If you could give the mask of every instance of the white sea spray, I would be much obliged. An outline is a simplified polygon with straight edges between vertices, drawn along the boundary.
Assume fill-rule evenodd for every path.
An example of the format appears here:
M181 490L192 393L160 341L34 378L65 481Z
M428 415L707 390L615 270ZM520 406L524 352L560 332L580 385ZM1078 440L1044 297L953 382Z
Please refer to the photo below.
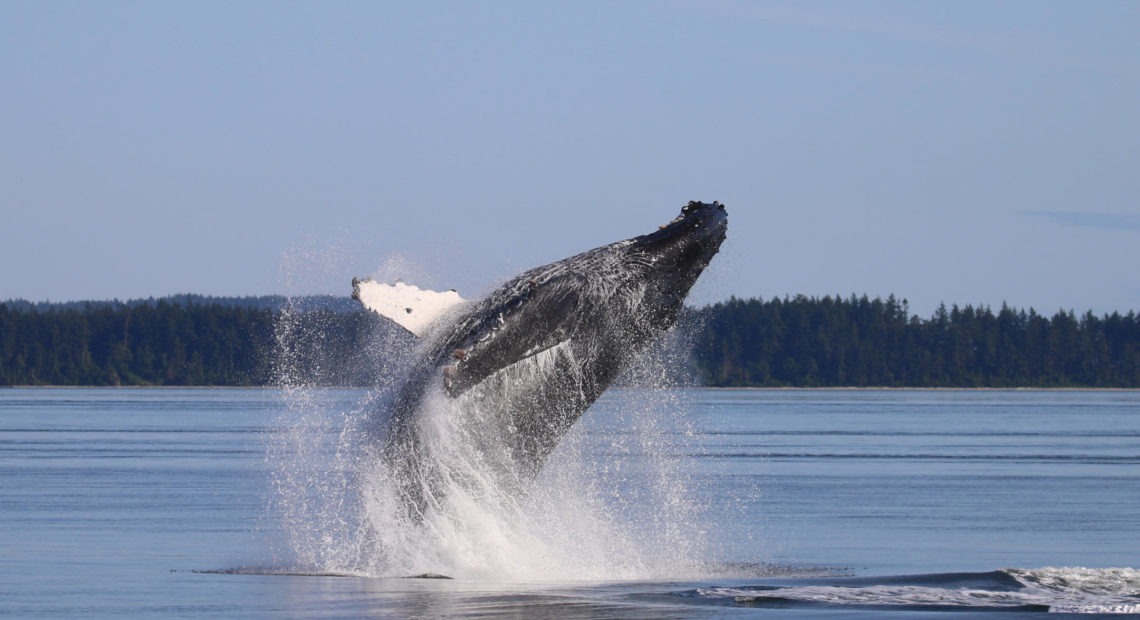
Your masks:
M421 520L406 519L395 471L376 449L388 414L385 407L407 372L412 352L391 341L388 355L404 362L391 364L379 384L366 391L332 391L315 384L296 360L305 355L304 346L322 339L306 331L322 327L300 319L305 309L291 306L282 313L278 325L278 376L284 400L283 414L269 449L274 489L272 505L284 533L282 560L300 572L388 576L439 574L467 580L594 580L672 578L700 573L709 556L702 510L691 498L689 481L674 458L678 442L692 441L685 427L685 400L674 387L687 350L683 339L671 333L669 342L639 356L626 376L638 388L620 392L597 406L608 408L608 426L583 423L573 426L533 481L509 470L512 460L492 434L514 432L502 426L494 400L473 396L453 399L439 391L427 394L417 416L420 460L433 469L432 508ZM571 352L568 347L555 347L486 380L501 394Z

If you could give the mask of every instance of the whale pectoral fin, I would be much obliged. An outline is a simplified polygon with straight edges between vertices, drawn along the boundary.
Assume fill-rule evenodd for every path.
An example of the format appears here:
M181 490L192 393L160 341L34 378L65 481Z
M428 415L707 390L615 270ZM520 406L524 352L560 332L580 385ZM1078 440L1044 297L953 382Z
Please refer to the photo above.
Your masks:
M435 321L457 305L465 303L455 290L440 292L422 289L400 282L391 285L370 279L353 279L353 298L359 301L364 307L390 319L416 336L422 336Z
M458 350L454 356L456 363L444 366L443 373L444 386L451 397L458 397L467 390L494 376L512 376L519 378L532 371L550 364L560 354L565 355L571 344L569 338L545 343L525 353L522 357L510 360L500 366L490 367L485 364L470 364L465 352L461 357Z

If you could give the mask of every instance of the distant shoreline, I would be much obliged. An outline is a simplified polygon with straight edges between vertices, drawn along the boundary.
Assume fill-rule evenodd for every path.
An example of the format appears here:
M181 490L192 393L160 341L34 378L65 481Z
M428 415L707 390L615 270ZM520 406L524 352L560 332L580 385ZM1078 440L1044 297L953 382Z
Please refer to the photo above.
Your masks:
M662 345L687 358L676 370L685 380L716 387L740 386L744 389L892 389L1094 389L1140 389L1140 314L1077 315L1069 311L1048 316L1003 306L996 312L987 307L942 307L928 320L910 314L904 300L861 297L801 297L737 299L685 311L679 340ZM0 385L242 386L270 387L280 363L287 363L291 375L329 386L372 386L382 379L381 351L364 352L371 342L404 342L405 332L379 315L361 310L349 299L312 300L283 322L271 299L229 300L188 296L144 302L12 308L0 312L0 331L6 342L0 354Z
M179 389L188 390L247 390L270 389L283 389L282 386L225 386L221 385L217 386L204 385L190 386L164 385L124 385L120 386L106 385L2 385L0 389L50 389L73 390L85 389L98 390L142 390L146 389L167 390ZM326 386L330 387L347 387L345 386Z
M1140 392L1140 388L1094 387L888 387L858 386L802 387L796 386L774 387L749 386L739 387L701 386L665 386L656 389L684 389L718 391L813 391L818 392L871 391L924 392L1134 392ZM257 386L196 386L148 385L106 386L92 385L88 386L74 385L3 385L0 389L18 389L39 390L43 389L74 390L254 390L286 390L286 386L267 385ZM312 389L370 389L365 386L312 386ZM645 389L636 387L614 387L610 390Z
M821 387L755 387L749 386L737 387L698 386L694 389L750 391L896 391L989 391L993 392L1034 391L1056 391L1060 392L1071 391L1133 392L1140 391L1140 388L1096 387L892 387L888 386L878 387L841 386Z

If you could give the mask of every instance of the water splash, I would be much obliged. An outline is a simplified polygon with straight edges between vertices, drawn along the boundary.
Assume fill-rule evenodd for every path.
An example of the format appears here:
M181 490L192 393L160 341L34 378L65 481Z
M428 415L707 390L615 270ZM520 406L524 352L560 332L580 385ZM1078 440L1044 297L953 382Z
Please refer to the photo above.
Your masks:
M473 417L494 416L496 411L439 394L429 395L418 420L434 483L440 485L433 508L421 521L407 519L398 491L401 473L378 455L378 428L385 426L386 406L407 373L412 351L405 342L378 335L372 343L388 363L378 384L367 390L325 389L298 360L324 340L324 324L305 319L307 308L291 304L280 316L277 327L279 380L284 400L284 412L268 448L273 477L273 507L281 522L290 570L301 572L389 576L441 574L464 579L499 580L590 580L676 578L702 572L709 552L701 507L689 496L690 482L671 454L678 454L677 443L690 441L685 424L686 402L682 391L672 390L685 355L664 353L686 350L683 338L672 332L666 343L649 349L626 375L626 382L638 387L608 393L563 439L535 480L510 474L510 456L497 453L483 435L490 425L472 423Z

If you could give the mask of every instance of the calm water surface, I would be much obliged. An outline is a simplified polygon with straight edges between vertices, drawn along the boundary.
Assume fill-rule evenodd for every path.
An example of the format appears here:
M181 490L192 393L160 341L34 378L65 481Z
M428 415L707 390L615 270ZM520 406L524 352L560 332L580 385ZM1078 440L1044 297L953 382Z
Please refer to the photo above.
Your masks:
M677 393L686 414L669 430L678 440L659 444L668 454L615 453L615 438L626 432L622 412L648 398L639 390L613 390L586 415L579 430L599 468L619 457L635 472L624 484L637 487L637 460L669 459L679 465L704 516L690 525L714 542L708 574L653 581L507 582L293 574L269 498L272 473L266 447L283 422L284 396L276 390L76 389L2 389L0 393L0 614L16 617L282 617L305 618L478 616L491 617L863 617L1008 613L1035 616L1051 611L1140 611L1140 398L1140 392L1022 391L686 391ZM332 390L318 394L327 407L352 409L363 393Z

